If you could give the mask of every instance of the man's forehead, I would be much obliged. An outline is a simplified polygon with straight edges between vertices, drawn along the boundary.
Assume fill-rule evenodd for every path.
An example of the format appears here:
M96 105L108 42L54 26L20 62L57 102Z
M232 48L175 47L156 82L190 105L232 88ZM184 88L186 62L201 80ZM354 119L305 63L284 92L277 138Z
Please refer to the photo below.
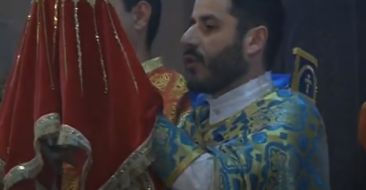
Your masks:
M195 0L195 2L193 10L192 17L199 17L204 16L211 15L219 17L224 15L227 14L231 7L231 0Z

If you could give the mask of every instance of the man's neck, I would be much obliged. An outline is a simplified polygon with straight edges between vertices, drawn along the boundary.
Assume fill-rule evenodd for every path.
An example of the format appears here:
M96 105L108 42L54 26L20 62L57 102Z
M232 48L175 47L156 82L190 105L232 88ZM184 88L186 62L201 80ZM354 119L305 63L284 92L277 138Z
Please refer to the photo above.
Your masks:
M266 72L264 71L262 72L249 72L242 77L239 78L228 85L224 88L213 94L212 95L213 98L217 98L236 88L250 81L251 80L256 78L264 74Z
M209 105L210 112L209 117L209 123L214 124L226 119L241 111L248 106L254 102L260 99L273 90L273 85L271 80L271 76L270 71L249 81L233 89L218 97L212 97L208 96L207 101Z

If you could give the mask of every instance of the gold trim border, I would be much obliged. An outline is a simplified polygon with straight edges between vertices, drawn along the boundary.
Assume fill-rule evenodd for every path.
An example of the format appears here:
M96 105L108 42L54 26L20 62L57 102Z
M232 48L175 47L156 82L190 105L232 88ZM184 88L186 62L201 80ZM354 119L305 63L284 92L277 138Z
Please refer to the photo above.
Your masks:
M297 56L299 56L309 61L314 64L318 67L318 59L316 58L312 55L306 51L298 47L297 47L293 49L293 54Z
M59 114L55 113L51 113L45 115L41 117L35 122L34 133L35 137L33 142L34 146L35 156L31 161L20 164L12 168L5 176L3 180L4 186L4 190L9 189L16 184L26 179L34 179L41 171L44 164L43 159L41 153L41 146L39 140L40 138L57 133L59 131L60 123L60 118Z
M87 158L83 165L82 172L80 179L80 189L83 190L85 189L85 187L87 176L89 172L93 162L92 157L92 149L91 145L89 141L81 132L67 124L63 124L61 127L59 134L58 139L57 145L62 146L74 146L78 148L80 148L86 152L87 156Z
M161 57L158 57L151 59L142 63L142 66L144 70L147 74L163 66L162 62L162 58Z
M200 149L198 149L193 152L188 157L178 164L176 168L174 169L172 173L168 178L166 182L168 187L172 187L177 178L184 172L184 170L188 168L192 163L195 160L203 154L205 153L204 150Z
M133 178L143 174L146 175L150 175L146 171L147 167L151 164L153 160L152 145L152 132L147 139L123 162L117 170L99 190L103 190L128 189L130 186ZM154 185L152 180L148 180L150 190L154 190Z
M292 75L293 79L291 84L291 88L294 90L298 91L299 89L299 71L301 58L303 58L314 64L317 68L318 66L318 60L313 56L309 53L302 49L298 47L297 47L293 49L293 55L295 55L295 68Z

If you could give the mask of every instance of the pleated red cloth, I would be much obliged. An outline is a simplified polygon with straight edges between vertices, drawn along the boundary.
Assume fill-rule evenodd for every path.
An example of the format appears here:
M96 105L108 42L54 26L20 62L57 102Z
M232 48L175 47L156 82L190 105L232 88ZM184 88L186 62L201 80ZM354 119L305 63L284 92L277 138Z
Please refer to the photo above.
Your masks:
M161 98L157 91L152 87L141 66L121 26L118 18L111 4L105 0L34 0L31 5L31 9L12 72L6 86L6 91L0 112L0 167L5 164L4 171L4 188L19 189L33 189L38 185L50 188L53 184L53 175L52 162L46 160L41 150L40 141L59 147L72 147L77 151L73 151L72 159L81 176L81 189L96 189L115 185L125 175L124 168L129 172L131 166L127 166L131 160L147 164L148 160L144 157L147 152L149 143L148 139L152 130L157 112L161 110Z

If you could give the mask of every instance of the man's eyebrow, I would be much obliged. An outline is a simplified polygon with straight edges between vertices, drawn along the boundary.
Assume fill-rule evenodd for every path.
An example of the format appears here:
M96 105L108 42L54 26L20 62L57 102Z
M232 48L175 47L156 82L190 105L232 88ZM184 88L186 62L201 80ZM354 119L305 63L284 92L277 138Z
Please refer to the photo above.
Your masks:
M202 22L206 22L211 20L214 21L218 21L218 19L215 15L211 14L207 14L207 15L198 16L200 17L198 19ZM193 16L190 20L189 26L190 26L194 25L197 21Z
M208 14L210 15L204 15L199 17L199 18L202 22L206 22L210 20L218 21L216 20L218 20L216 16L212 14Z

